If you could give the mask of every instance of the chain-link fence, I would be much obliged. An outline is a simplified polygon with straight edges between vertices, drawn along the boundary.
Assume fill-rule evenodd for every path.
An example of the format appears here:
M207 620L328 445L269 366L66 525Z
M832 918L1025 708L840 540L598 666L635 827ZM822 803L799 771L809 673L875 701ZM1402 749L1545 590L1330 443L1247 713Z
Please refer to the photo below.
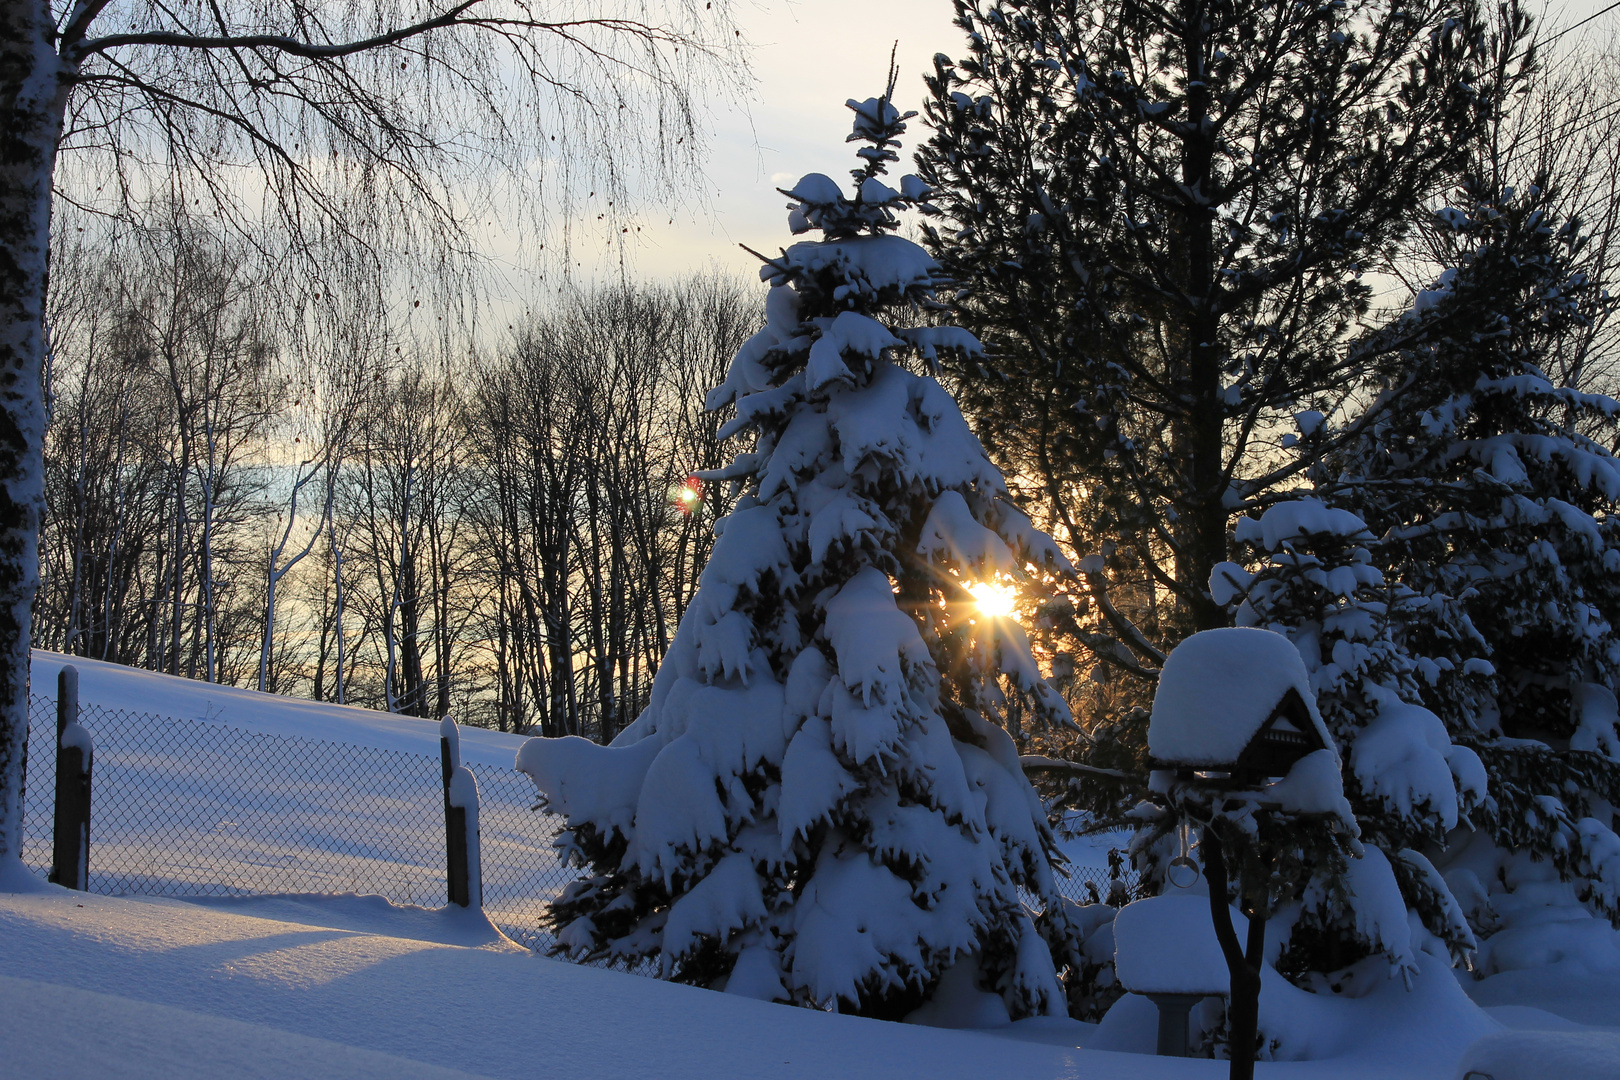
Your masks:
M304 893L377 894L397 903L436 907L446 903L445 825L440 759L434 756L251 731L215 721L176 719L82 703L79 720L95 738L88 890L109 895L207 896ZM553 850L559 819L534 811L535 790L529 778L511 769L471 764L479 789L484 912L512 939L543 952L551 940L539 926L546 904L574 877ZM55 700L36 696L31 704L22 858L41 878L51 870L54 777ZM1064 890L1081 903L1109 897L1107 871L1073 866Z
M303 893L374 893L397 903L440 906L446 901L445 832L440 760L435 756L256 732L213 721L167 718L84 703L79 718L96 740L88 890L111 895L201 896ZM532 947L545 947L539 924L544 906L572 876L551 850L557 820L535 811L533 783L514 770L471 764L479 785L484 907L491 920L510 936ZM43 877L52 859L55 708L54 700L36 696L31 705L23 860Z

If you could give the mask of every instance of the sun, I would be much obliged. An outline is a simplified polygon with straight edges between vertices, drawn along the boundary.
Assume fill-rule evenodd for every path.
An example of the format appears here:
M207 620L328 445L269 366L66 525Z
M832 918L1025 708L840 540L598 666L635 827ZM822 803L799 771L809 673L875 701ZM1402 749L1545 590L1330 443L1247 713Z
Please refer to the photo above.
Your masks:
M1015 611L1016 593L1011 587L990 582L978 582L967 585L967 590L973 595L977 607L983 615L996 618L1005 618L1012 617Z
M685 483L668 489L671 503L677 507L682 514L689 517L699 509L704 495L703 485L700 478L694 475L686 477Z

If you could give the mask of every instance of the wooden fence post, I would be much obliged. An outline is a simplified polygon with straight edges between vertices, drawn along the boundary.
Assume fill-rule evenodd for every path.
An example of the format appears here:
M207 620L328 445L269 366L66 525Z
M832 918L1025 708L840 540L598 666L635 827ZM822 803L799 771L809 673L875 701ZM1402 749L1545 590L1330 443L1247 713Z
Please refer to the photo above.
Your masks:
M478 799L476 782L470 771L461 765L459 750L459 732L453 719L447 715L441 721L441 767L446 829L447 887L449 903L466 908L475 904L482 906L481 874L478 817Z
M87 730L79 724L78 671L70 665L60 669L58 680L56 782L53 847L53 866L48 880L68 888L82 891L87 889L93 742Z

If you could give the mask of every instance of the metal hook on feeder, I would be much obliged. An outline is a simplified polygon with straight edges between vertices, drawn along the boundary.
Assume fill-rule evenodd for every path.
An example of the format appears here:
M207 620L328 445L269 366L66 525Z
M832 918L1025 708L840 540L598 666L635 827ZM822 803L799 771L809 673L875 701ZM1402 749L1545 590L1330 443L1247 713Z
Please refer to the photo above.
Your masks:
M1166 879L1173 886L1180 889L1188 889L1196 884L1200 876L1200 869L1197 863L1190 858L1190 825L1184 820L1179 827L1179 855L1169 862L1166 873Z

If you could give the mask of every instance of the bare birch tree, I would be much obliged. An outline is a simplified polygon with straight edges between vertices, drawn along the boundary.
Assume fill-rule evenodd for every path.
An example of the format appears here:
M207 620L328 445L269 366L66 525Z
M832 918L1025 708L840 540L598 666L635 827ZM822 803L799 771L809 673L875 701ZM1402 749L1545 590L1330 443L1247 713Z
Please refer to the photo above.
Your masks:
M178 229L130 230L116 247L74 250L67 294L53 299L56 323L52 385L57 400L47 448L44 578L36 609L36 630L47 647L218 681L222 618L240 624L233 578L252 546L246 538L262 512L263 471L253 462L277 398L262 310L238 250L188 223Z
M270 689L270 664L275 645L277 603L281 582L324 540L332 545L333 565L339 577L336 607L341 612L341 555L337 553L332 521L340 473L349 456L358 414L376 367L383 332L374 313L358 309L337 324L317 345L323 355L296 357L292 378L297 388L286 433L291 435L291 445L282 448L293 460L284 509L277 516L279 529L268 552L265 573L266 595L257 687L261 692Z
M668 173L702 160L692 88L731 66L736 39L723 5L680 0L654 16L636 3L599 2L585 18L511 0L346 0L288 7L251 0L110 3L105 0L3 0L0 4L0 858L17 854L31 608L38 581L37 541L42 499L44 309L53 194L116 213L128 211L160 192L248 237L272 227L298 239L285 278L319 291L326 274L391 253L437 270L465 265L472 229L509 195L541 208L533 166L548 160L570 162L552 201L578 181L622 212L626 176L644 168Z
M691 484L693 472L720 465L719 419L702 411L704 391L718 382L730 357L755 326L757 304L741 286L723 279L694 279L669 288L623 287L578 295L532 323L508 352L480 370L468 403L467 439L478 480L473 507L489 587L485 639L493 655L496 723L522 731L535 716L539 730L608 740L638 714L706 555L713 520L729 506L729 491Z

